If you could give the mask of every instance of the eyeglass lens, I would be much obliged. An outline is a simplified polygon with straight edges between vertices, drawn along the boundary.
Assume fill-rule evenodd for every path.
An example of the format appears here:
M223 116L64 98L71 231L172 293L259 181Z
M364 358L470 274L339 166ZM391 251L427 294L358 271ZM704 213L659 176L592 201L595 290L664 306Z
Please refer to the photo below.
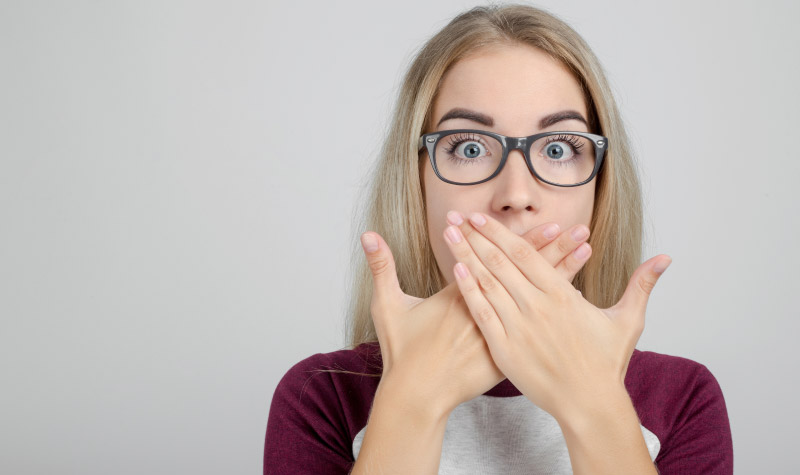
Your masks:
M502 143L492 136L476 133L459 132L440 137L434 152L434 161L441 176L449 181L466 184L481 181L493 175L500 165L503 153ZM566 133L541 137L531 144L529 153L534 170L545 180L552 183L564 185L573 185L584 181L590 177L595 166L596 154L594 141L581 136Z

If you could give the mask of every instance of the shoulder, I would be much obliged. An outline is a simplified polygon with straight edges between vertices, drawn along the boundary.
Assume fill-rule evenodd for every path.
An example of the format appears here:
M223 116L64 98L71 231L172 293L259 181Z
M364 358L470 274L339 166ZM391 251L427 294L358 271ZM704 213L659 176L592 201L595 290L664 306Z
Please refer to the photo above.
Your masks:
M649 380L649 382L658 382L666 386L678 384L683 384L692 379L713 377L706 366L696 361L683 357L659 353L651 351L642 351L635 349L633 353L626 378L626 384L630 378L631 382L642 380Z
M301 360L288 369L279 382L274 392L271 411L282 413L289 417L308 418L323 415L330 420L338 420L345 423L347 430L360 429L359 424L365 424L372 401L379 382L382 368L379 348L376 343L363 343L352 349L342 349L325 353L316 353Z
M271 473L329 473L332 467L337 467L345 474L353 462L352 439L366 424L381 372L379 346L364 343L353 349L343 349L326 353L317 353L303 359L289 368L279 382L274 392L270 408L266 434L264 459L265 469L269 463Z
M634 350L625 379L625 384L643 426L657 435L663 446L658 461L665 465L669 463L687 463L687 447L693 447L705 461L712 464L712 453L714 467L726 467L732 463L732 445L728 415L722 390L716 378L704 364L687 358L648 351Z
M702 389L722 393L715 377L705 365L696 361L683 357L648 351L634 350L625 379L625 385L632 398L646 398L655 394L662 400L682 399L692 394L687 394L688 389Z
M303 359L292 366L281 379L276 390L287 390L293 393L300 399L306 390L319 391L328 391L335 392L336 388L329 383L333 380L349 385L361 384L363 378L379 378L382 368L380 354L380 350L376 343L364 343L353 349L342 349L325 353L317 353ZM353 380L347 376L363 376L358 380Z

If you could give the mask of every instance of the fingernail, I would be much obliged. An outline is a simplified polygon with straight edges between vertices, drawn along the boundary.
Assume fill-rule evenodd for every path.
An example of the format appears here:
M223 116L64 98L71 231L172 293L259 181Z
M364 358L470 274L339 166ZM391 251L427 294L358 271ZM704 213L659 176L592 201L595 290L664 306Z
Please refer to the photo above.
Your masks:
M451 243L455 244L461 242L461 232L457 227L453 226L449 226L446 230L446 234Z
M589 256L590 252L590 246L586 243L582 243L574 252L574 254L577 260L583 260L585 259Z
M663 273L671 263L672 259L664 260L663 259L656 262L653 267L653 271L657 274L659 275Z
M361 236L362 247L363 246L366 252L370 253L374 252L379 248L378 243L376 238L371 234L366 233Z
M455 267L455 271L458 276L459 277L463 279L468 277L468 271L465 265L461 262L457 263Z
M472 223L476 226L483 226L487 222L483 215L482 215L478 213L472 213L469 218L471 223Z
M449 224L458 226L462 224L463 224L463 219L460 213L456 211L452 210L447 213L447 220Z
M571 234L572 238L576 241L580 241L584 239L589 235L589 231L587 227L582 225L572 230Z
M559 233L560 227L556 224L549 224L543 231L543 236L548 239L552 239L554 237Z

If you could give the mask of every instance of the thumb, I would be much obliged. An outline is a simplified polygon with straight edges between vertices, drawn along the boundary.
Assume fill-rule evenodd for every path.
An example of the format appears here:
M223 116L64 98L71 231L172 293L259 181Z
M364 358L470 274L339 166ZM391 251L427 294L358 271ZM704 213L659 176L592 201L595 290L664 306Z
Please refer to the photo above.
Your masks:
M393 298L402 293L397 276L395 264L391 251L386 243L380 235L374 232L369 231L361 234L361 242L365 253L366 259L372 274L373 280L373 299L380 299Z
M617 304L612 307L613 313L624 318L628 317L637 320L641 319L642 325L649 297L661 274L665 271L672 261L670 257L662 254L652 258L640 265L633 274L622 297Z

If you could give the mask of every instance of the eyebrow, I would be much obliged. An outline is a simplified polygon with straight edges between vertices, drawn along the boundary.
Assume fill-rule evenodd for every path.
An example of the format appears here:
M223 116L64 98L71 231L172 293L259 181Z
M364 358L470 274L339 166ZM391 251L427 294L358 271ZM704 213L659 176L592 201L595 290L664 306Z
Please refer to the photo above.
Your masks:
M438 123L437 126L447 120L460 118L470 120L481 124L485 126L490 127L494 125L494 121L491 116L467 109L461 108L454 108L445 114ZM569 120L577 120L584 123L588 126L588 122L579 112L572 110L565 110L550 114L542 118L539 123L539 129L543 129L562 121Z

